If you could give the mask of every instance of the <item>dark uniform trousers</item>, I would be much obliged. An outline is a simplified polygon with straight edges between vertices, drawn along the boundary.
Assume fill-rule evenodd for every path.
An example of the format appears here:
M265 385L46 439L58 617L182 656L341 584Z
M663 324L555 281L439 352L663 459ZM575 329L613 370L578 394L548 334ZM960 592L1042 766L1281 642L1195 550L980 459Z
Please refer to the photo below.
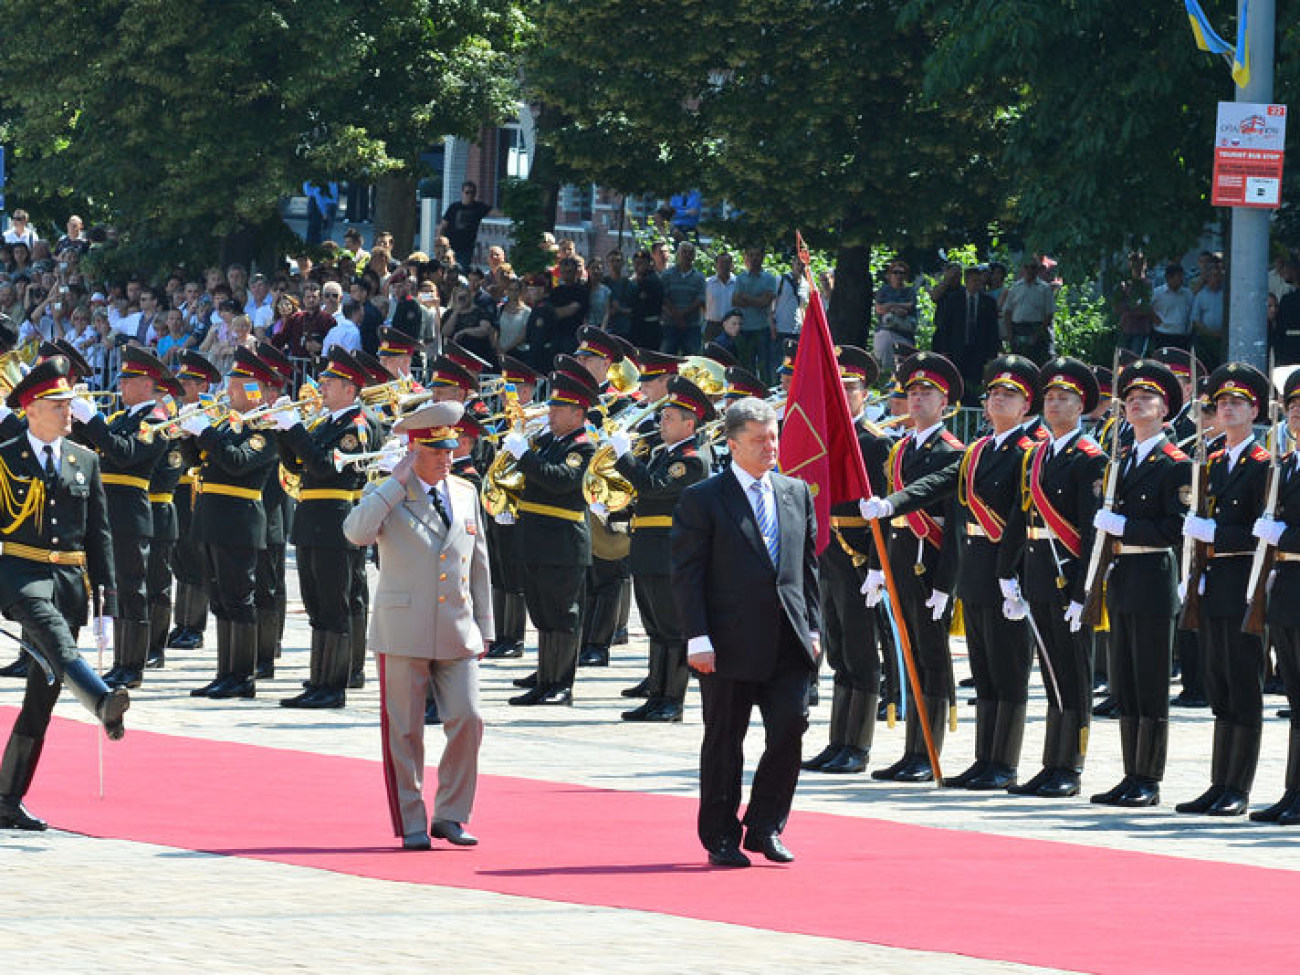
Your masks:
M179 533L178 517L175 505L175 492L180 478L185 471L185 460L181 450L170 444L155 467L150 481L149 495L153 524L153 533L149 554L147 573L147 588L150 618L149 660L161 665L170 625L173 601L172 568L173 556Z
M1121 744L1126 776L1157 782L1162 780L1167 756L1169 686L1176 613L1179 608L1173 547L1181 542L1191 464L1185 454L1167 441L1153 446L1144 461L1122 476L1117 486L1114 510L1127 519L1121 545L1155 548L1162 551L1118 554L1107 581L1107 606L1111 624L1110 685L1120 711ZM1120 470L1124 470L1129 453L1137 448L1130 446L1121 451Z
M1281 480L1275 517L1287 524L1277 546L1276 576L1271 589L1267 610L1269 632L1276 648L1279 673L1283 680L1290 710L1288 737L1288 758L1285 775L1285 789L1294 802L1300 802L1300 477L1296 469L1296 455L1291 453L1278 468ZM1300 814L1300 804L1295 811Z
M516 526L512 524L501 524L490 518L486 525L489 548L496 641L501 647L523 646L528 615L524 599L524 573Z
M193 487L200 462L196 440L186 437L174 443L174 448L181 451L185 468L177 484L174 495L174 505L177 518L177 540L172 556L172 567L176 585L174 612L176 626L169 643L186 634L186 638L201 637L206 627L208 611L208 599L204 558L200 545L194 540L192 531L193 509L196 500Z

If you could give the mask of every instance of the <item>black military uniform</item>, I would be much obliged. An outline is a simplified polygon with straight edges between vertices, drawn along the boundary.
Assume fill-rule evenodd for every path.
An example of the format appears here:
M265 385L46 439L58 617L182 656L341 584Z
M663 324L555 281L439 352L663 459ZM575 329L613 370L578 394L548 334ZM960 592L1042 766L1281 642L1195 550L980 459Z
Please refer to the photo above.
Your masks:
M1025 452L1038 442L1029 431L1042 427L1022 423L998 435L990 433L968 447L960 467L957 491L957 523L944 533L944 544L956 551L958 566L954 596L962 601L969 659L976 690L976 724L975 761L965 772L945 780L943 785L980 791L1002 789L1016 783L1027 708L1029 675L1033 657L1032 636L1024 619L1008 619L1003 613L1004 595L999 585L998 560L1006 525L1020 505L1020 484ZM993 359L986 371L986 389L1005 388L1018 393L1032 406L1036 396L1039 368L1024 356L1009 354Z
M184 453L177 443L169 441L162 458L155 467L150 479L149 497L153 520L153 535L150 547L147 571L147 592L150 615L150 637L146 668L161 668L165 662L165 648L170 629L173 600L173 556L179 536L179 521L174 499L179 480L188 470ZM183 394L179 381L167 375L160 384L176 402ZM170 416L174 414L173 406L166 409Z
M1199 623L1205 691L1215 717L1210 788L1198 799L1177 805L1176 811L1221 816L1244 815L1255 773L1262 734L1262 690L1265 652L1262 637L1241 630L1248 598L1247 589L1256 542L1251 529L1263 510L1270 472L1270 454L1249 435L1233 448L1223 447L1209 455L1205 475L1205 511L1211 515L1213 538L1207 557ZM1228 363L1216 369L1209 379L1208 396L1216 404L1227 396L1242 399L1258 413L1266 413L1274 389L1261 372L1244 363ZM1201 580L1191 579L1188 587L1200 584Z
M0 827L42 831L46 824L25 809L22 802L36 771L52 711L65 680L78 701L101 721L110 739L121 739L129 698L125 688L108 688L77 650L77 633L87 619L88 592L104 594L99 612L112 616L115 606L111 527L96 454L64 437L46 445L25 433L0 445L0 478L3 482L3 540L0 544L0 611L20 624L26 638L51 668L53 680L48 684L43 666L30 666L22 704L0 763ZM36 365L12 391L6 401L12 409L29 408L39 399L64 400L72 398L68 359L55 356Z
M154 519L149 496L151 476L169 446L163 436L142 436L141 424L167 420L166 411L152 398L107 417L95 412L88 421L77 426L78 436L101 454L102 475L114 537L115 576L118 581L118 616L114 621L114 667L104 675L106 684L134 688L140 685L150 646L151 617L147 589L150 545L154 532ZM166 367L145 349L128 345L122 349L121 381L142 377L155 384L166 375Z
M518 529L524 569L525 601L539 638L538 665L535 684L527 693L509 699L512 705L570 704L581 630L581 598L584 573L592 555L586 516L587 505L582 492L583 477L595 448L582 426L561 437L549 431L538 437L531 448L518 458L518 468L524 476L524 488L518 506ZM550 404L592 408L598 395L595 383L555 372L550 376Z
M956 710L949 644L951 601L937 621L927 603L935 593L951 594L956 573L956 548L943 546L943 535L952 522L954 497L964 445L939 422L929 429L910 433L893 446L886 465L891 493L887 499L894 508L886 543L901 606L896 607L910 636L936 754L941 750L949 711ZM963 390L960 375L951 362L939 355L927 352L913 354L895 371L899 384L905 390L918 383L941 389L951 403L960 399ZM909 692L904 756L892 765L871 773L874 779L915 782L932 781L933 775L915 703Z
M337 469L333 455L336 449L346 454L367 452L378 447L378 435L363 412L359 401L313 422L310 428L300 422L279 434L282 462L291 473L302 476L291 536L296 552L300 589L312 630L313 685L299 695L281 701L282 706L300 708L336 708L346 704L346 692L354 666L352 643L358 614L364 627L364 608L354 582L358 561L364 561L364 551L346 540L341 525L359 498L366 477L354 464ZM329 363L321 375L343 379L359 389L367 380L360 366L347 351L337 347L330 351Z
M266 540L266 513L262 497L267 478L275 476L278 453L267 432L246 424L237 432L225 418L196 435L202 461L194 488L195 498L191 533L203 550L210 608L217 621L217 677L207 685L191 691L191 695L221 699L254 697L257 644L257 620L255 598L257 557ZM259 384L265 393L279 387L278 375L248 349L238 347L228 381Z
M180 450L184 470L177 483L174 494L178 535L172 561L176 585L174 612L176 626L167 637L168 648L195 649L202 646L208 611L208 597L204 556L201 548L194 540L191 528L195 497L193 488L201 461L196 440L191 437L182 437L171 444L169 450ZM188 350L182 353L177 379L182 381L191 380L211 386L221 381L221 374L211 362L197 352Z
M275 661L281 656L281 645L287 612L286 548L291 529L296 501L288 486L296 489L296 479L288 476L283 465L277 465L275 472L267 479L263 494L263 503L266 514L266 546L258 552L254 599L258 624L258 641L255 671L256 679L268 679L275 676ZM290 388L295 372L293 363L283 352L266 342L258 342L257 356L278 375L285 395L293 395Z
M649 640L649 673L646 690L647 702L621 715L627 721L680 722L690 673L687 663L687 646L671 588L671 553L670 536L673 513L684 489L709 476L708 466L698 450L696 436L676 443L658 445L643 462L630 449L617 459L616 468L636 490L635 513L631 521L631 544L629 560L639 612ZM717 416L704 391L684 377L674 376L668 382L669 393L665 406L687 411L696 418L697 427Z
M997 560L997 574L1002 580L1019 576L1025 600L1042 637L1051 674L1043 674L1049 688L1042 770L1029 780L1007 788L1013 794L1060 798L1078 794L1091 715L1094 630L1088 625L1072 631L1064 615L1069 606L1085 602L1086 566L1094 539L1093 517L1099 505L1106 458L1098 445L1079 428L1065 436L1036 444L1024 457L1019 477L1019 502L1010 512ZM1058 357L1045 364L1039 375L1040 396L1058 388L1080 396L1085 414L1094 409L1100 395L1096 380L1087 365L1075 359Z
M860 592L874 545L871 528L859 511L857 501L848 501L831 507L831 540L820 556L822 646L834 675L834 684L828 746L803 764L803 768L834 774L856 774L865 770L874 736L879 700L881 662L876 610L866 607ZM857 440L870 485L879 486L886 484L885 467L892 441L882 430L859 416L856 421ZM840 346L837 356L842 379L870 387L878 378L879 368L872 354L852 346Z
M1123 534L1105 587L1111 638L1110 689L1118 704L1125 777L1115 788L1091 797L1094 803L1139 807L1157 803L1166 760L1169 698L1168 691L1175 618L1179 608L1174 547L1180 543L1190 489L1190 459L1160 432L1144 443L1134 443L1121 450L1117 482L1113 512L1125 518ZM1123 369L1115 384L1121 400L1138 387L1155 391L1164 398L1169 418L1181 406L1181 386L1168 368L1151 360L1138 359Z

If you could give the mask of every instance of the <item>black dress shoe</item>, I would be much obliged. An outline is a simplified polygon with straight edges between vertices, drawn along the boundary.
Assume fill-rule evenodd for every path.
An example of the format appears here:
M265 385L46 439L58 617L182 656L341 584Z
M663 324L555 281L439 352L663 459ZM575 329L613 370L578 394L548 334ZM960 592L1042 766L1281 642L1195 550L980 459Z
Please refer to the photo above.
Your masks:
M821 767L820 771L827 774L860 774L866 770L869 757L869 753L865 750L850 746L845 746L839 753Z
M611 640L611 646L620 646L627 645L630 641L630 635L627 627L620 627L615 630Z
M984 772L989 763L984 760L977 760L959 775L944 778L942 785L947 788L966 788L971 781Z
M998 763L989 763L984 770L967 782L966 789L973 791L1001 791L1016 783L1017 774L1015 770Z
M1287 790L1279 801L1266 808L1254 811L1249 814L1249 819L1254 822L1269 823L1277 822L1280 815L1295 803L1300 790Z
M23 679L27 678L29 661L27 655L22 653L17 659L0 669L0 677L9 677Z
M170 648L186 650L200 649L204 644L202 631L186 628L181 633L169 638L167 645Z
M751 866L750 860L734 845L730 843L724 843L708 851L708 862L714 866L728 868L742 868Z
M1081 788L1080 775L1072 770L1062 769L1052 769L1045 780L1037 786L1034 795L1041 798L1066 798L1079 795Z
M433 838L443 839L454 845L461 846L473 846L478 844L478 838L465 831L460 823L448 820L434 820L431 825L430 833Z
M958 686L962 688L972 688L976 686L976 683L973 677L969 677L959 681Z
M757 833L753 830L747 830L743 844L743 848L748 851L759 853L771 862L788 863L795 859L793 854L785 847L776 833L771 832Z
M104 683L111 687L124 687L130 689L136 689L141 686L143 678L142 671L131 668L121 668L118 673L110 678L105 676Z
M1119 706L1117 701L1112 697L1108 696L1093 707L1092 712L1093 716L1103 718L1119 718Z
M1125 776L1118 784L1111 789L1104 792L1096 794L1090 797L1090 802L1097 804L1114 805L1119 797L1127 791L1134 778L1131 776Z
M150 652L145 663L145 669L162 669L165 665L165 652L160 650L156 652Z
M545 706L572 706L572 691L570 687L559 685L554 685L543 690L537 704Z
M363 670L358 670L350 675L347 686L347 689L357 690L365 687L366 680L365 675Z
M535 686L533 686L526 693L509 698L507 703L513 706L534 706L541 703L542 698L546 696L546 689Z
M410 851L427 851L431 849L431 843L429 835L425 833L414 833L403 836L402 849Z
M1188 691L1185 689L1170 701L1171 706L1190 708L1204 708L1208 707L1208 702L1203 694Z
M813 757L800 763L803 770L819 770L826 764L836 757L844 746L840 743L832 741L823 750Z
M1286 690L1283 679L1279 675L1275 674L1265 681L1262 689L1264 694L1284 695Z
M653 723L680 723L683 719L683 706L671 700L659 700L648 712L644 720Z
M1193 800L1176 804L1174 808L1177 813L1190 814L1205 814L1225 791L1225 787L1213 783L1203 794Z
M657 699L649 699L636 708L621 713L622 720L632 722L643 722L649 720L648 715L654 710L657 705Z
M224 677L217 677L201 687L190 690L190 697L205 697L226 678Z
M871 773L871 777L875 780L882 781L892 781L897 773L909 765L912 760L910 756L906 755L891 765L883 768L877 769Z
M1113 805L1130 808L1137 808L1158 805L1160 801L1159 783L1151 779L1135 776L1128 788L1114 801Z
M0 829L15 829L29 831L43 831L47 829L47 822L29 813L23 805L19 797L0 797Z
M649 681L647 677L635 686L621 690L620 695L626 698L645 698L649 697L648 686Z
M537 673L535 672L525 677L512 680L513 686L525 689L532 689L537 687Z
M256 697L256 686L254 680L250 677L232 679L212 690L207 696L211 699L251 699Z
M273 679L275 675L275 666L273 661L257 664L254 671L254 678L258 680L264 680Z
M1276 823L1281 826L1290 826L1300 824L1300 797L1287 808L1280 813L1276 819Z
M585 667L607 667L609 663L609 649L601 646L590 645L583 648L579 655L578 665Z
M485 655L485 659L510 659L522 657L524 652L524 645L519 642L499 642L493 644Z
M1247 811L1249 798L1247 794L1231 788L1226 788L1206 811L1206 815L1214 817L1227 817L1243 815Z
M338 709L346 706L346 691L339 689L320 688L307 694L297 706L303 709Z
M1055 770L1045 767L1028 780L1024 782L1011 784L1005 789L1009 794L1030 796L1037 795L1037 789L1047 781Z
M439 713L436 701L430 700L426 702L426 707L424 717L424 723L426 726L442 724L442 720Z
M933 781L933 772L928 758L918 757L911 760L892 777L895 782L908 782L917 783Z
M1291 715L1291 709L1289 708L1277 709L1276 715L1278 718L1290 720Z

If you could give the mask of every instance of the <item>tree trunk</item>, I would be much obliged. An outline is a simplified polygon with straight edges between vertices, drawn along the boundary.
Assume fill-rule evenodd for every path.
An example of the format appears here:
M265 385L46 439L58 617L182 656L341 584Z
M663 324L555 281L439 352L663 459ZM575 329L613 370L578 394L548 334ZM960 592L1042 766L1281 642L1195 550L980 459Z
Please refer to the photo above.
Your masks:
M871 248L871 220L858 206L850 205L840 224L840 245L837 251L829 320L832 337L837 344L848 344L871 350L872 301L874 288L870 270Z
M400 259L412 251L418 219L417 191L418 185L414 174L405 171L380 175L375 184L375 203L374 226L377 231L387 231L393 234L393 256Z

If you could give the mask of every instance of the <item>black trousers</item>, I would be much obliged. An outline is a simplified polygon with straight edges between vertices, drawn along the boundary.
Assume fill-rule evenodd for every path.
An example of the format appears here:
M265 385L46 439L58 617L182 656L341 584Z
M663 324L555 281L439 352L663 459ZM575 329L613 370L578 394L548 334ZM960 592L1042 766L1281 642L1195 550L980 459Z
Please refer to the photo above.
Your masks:
M522 595L524 588L524 565L520 554L519 537L516 525L501 525L488 518L487 531L491 579L493 587L512 594Z
M1262 695L1265 652L1261 637L1241 632L1241 617L1213 617L1202 620L1202 675L1205 694L1215 717L1243 727L1258 728L1262 726ZM1279 663L1283 654L1279 648Z
M150 539L143 537L115 535L113 539L113 558L118 597L118 618L131 621L148 622L150 618L148 606L148 566L150 555Z
M932 620L932 610L924 604L924 597L913 598L906 594L900 595L901 613L909 635L923 695L954 701L955 692L949 644L949 629L951 621L951 604L940 620ZM906 673L900 675L900 683L907 685ZM912 698L911 687L907 686L908 698Z
M285 579L285 565L286 547L282 544L270 546L258 551L255 578L254 604L260 610L266 610L287 603L287 591Z
M587 567L584 594L584 644L605 648L611 644L617 624L619 606L623 585L629 575L627 559L607 560L593 557L592 564Z
M256 567L258 550L248 546L209 545L204 545L210 610L218 620L251 625L256 622L254 597Z
M348 552L351 581L348 603L350 617L366 619L369 603L369 591L366 573L366 564L368 549L356 549Z
M175 541L155 539L150 543L147 571L147 597L149 603L165 603L170 605L172 598L172 562L175 545Z
M524 593L527 610L535 628L540 632L555 632L578 636L581 631L581 599L586 566L576 565L546 565L529 563L524 566Z
M1270 631L1276 652L1279 672L1284 682L1286 694L1291 711L1290 723L1292 728L1300 728L1300 627L1272 625Z
M1169 711L1169 690L1175 617L1118 613L1111 609L1109 613L1110 625L1110 662L1109 685L1122 717L1167 720Z
M86 602L85 584L80 568L53 571L52 598L28 596L4 608L4 615L19 624L25 637L39 649L55 671L56 682L47 687L44 670L32 660L30 664L23 700L12 730L13 734L24 735L39 741L43 740L62 686L64 665L78 657L77 642L80 627L69 621L83 618Z
M1060 694L1060 701L1055 700L1050 684L1051 679L1044 673L1049 708L1067 711L1078 711L1084 727L1089 724L1092 704L1092 682L1094 647L1094 634L1090 627L1084 627L1073 634L1063 617L1064 609L1051 601L1035 601L1030 603L1030 610L1046 645L1047 657Z
M671 576L667 574L642 574L633 576L634 591L639 612L649 641L667 644L684 644L685 640L671 586Z
M998 607L964 605L963 609L968 653L977 696L982 701L1024 705L1028 699L1028 683L1033 653L1032 636L1025 620L1008 620Z
M350 620L353 609L353 590L356 550L300 544L295 548L301 595L312 629L318 631L350 634Z
M789 814L800 768L802 737L807 728L806 697L812 672L807 655L787 620L783 619L777 667L771 677L763 681L735 681L712 674L699 676L705 729L700 756L700 804L697 827L699 839L706 849L715 849L723 842L739 844L742 824L737 815L741 799L744 759L743 745L754 705L758 705L765 731L765 748L755 771L743 825L757 832L782 832Z
M875 610L867 608L860 590L866 571L854 565L851 558L833 538L820 558L821 580L822 645L836 684L872 694L878 693L881 673L881 660Z

